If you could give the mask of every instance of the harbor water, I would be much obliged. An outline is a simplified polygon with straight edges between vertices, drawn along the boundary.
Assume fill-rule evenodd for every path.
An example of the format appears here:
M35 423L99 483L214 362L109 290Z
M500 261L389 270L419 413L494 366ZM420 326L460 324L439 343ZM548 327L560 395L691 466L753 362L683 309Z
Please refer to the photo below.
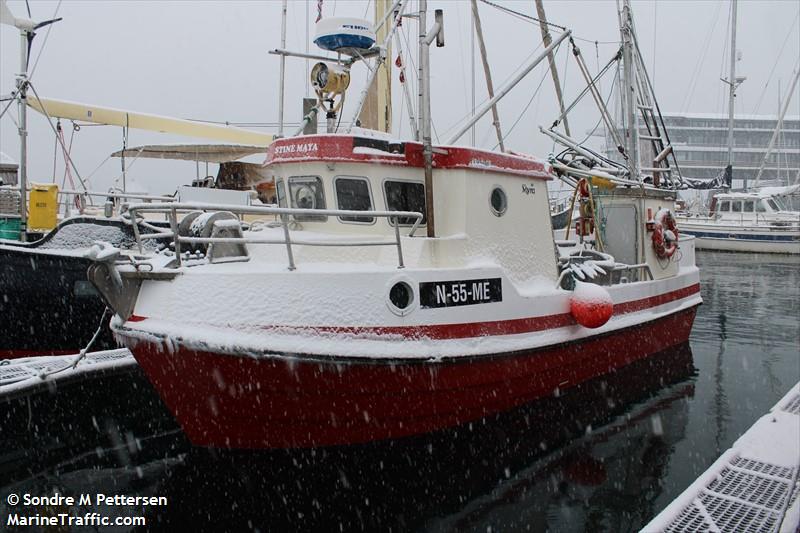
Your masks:
M345 448L262 452L225 452L192 448L138 367L0 400L0 518L21 510L10 503L7 495L100 494L165 497L167 503L148 507L116 506L81 507L81 513L92 511L109 516L144 515L147 525L112 527L108 531L580 531L637 531L679 494L800 379L800 258L790 256L697 252L703 296L689 344L657 354L620 371L496 417L436 434ZM37 512L58 515L64 506L37 507ZM94 525L70 529L95 532Z

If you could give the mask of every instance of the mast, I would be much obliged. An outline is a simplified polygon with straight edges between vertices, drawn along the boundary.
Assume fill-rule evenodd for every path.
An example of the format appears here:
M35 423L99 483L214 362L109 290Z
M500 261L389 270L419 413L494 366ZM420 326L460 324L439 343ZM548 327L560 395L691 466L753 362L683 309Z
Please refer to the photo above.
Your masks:
M421 136L423 135L424 123L426 116L424 109L425 104L424 99L424 75L426 54L427 48L424 43L425 39L427 21L426 20L427 0L419 0L419 9L417 18L418 22L418 116L418 130Z
M732 186L733 147L734 109L734 102L737 83L735 71L736 53L736 34L737 12L737 0L733 0L731 6L731 44L730 67L730 76L728 81L729 89L729 109L728 132L728 163L725 170L727 181Z
M20 207L20 236L22 241L26 240L28 202L27 197L27 99L27 89L28 51L29 30L20 27L20 71L17 77L16 83L18 94L19 129L20 145L19 181L21 198Z
M472 0L472 11L475 34L478 40L487 88L488 95L491 101L494 97L494 89L487 54L483 37L482 27L477 4L477 0ZM492 105L491 109L493 118L493 124L495 128L499 147L501 152L505 152L498 111L496 105Z
M552 51L548 55L548 61L552 79L555 87L555 90L561 113L563 117L564 130L567 137L571 136L565 110L559 77L554 57ZM549 46L552 42L552 38L548 29L546 16L542 0L535 1L543 43L545 47Z
M420 75L419 84L421 133L422 137L425 181L425 191L427 224L427 237L435 237L435 226L432 169L432 159L433 151L431 133L430 91L430 69L429 62L430 52L429 47L435 38L437 47L444 46L443 21L443 11L438 9L435 12L435 22L430 31L426 33L426 18L427 0L419 0L419 71Z
M391 38L387 38L394 30L395 15L388 11L394 7L392 0L374 0L374 24L379 27L376 32L376 42L385 44L386 56L389 60L388 66L386 61L379 61L376 66L377 71L370 86L362 109L359 115L359 119L362 127L385 132L391 132L391 72L389 66L392 55ZM392 25L382 21L390 16Z
M779 116L775 131L774 131L767 148L755 179L754 187L758 186L762 173L767 163L768 157L769 157L780 134L783 120L791 102L794 91L800 77L800 69L796 70L796 71Z
M279 94L278 117L279 126L278 131L278 137L283 137L284 129L284 103L285 81L285 70L286 56L281 54L280 61L280 79ZM282 0L282 11L281 34L281 49L286 50L286 36L287 14L287 0Z
M636 108L637 104L633 65L633 44L630 0L624 0L623 7L621 31L623 44L623 61L625 112L627 130L626 137L626 149L629 158L628 162L631 179L638 180L640 176L639 167L639 145Z

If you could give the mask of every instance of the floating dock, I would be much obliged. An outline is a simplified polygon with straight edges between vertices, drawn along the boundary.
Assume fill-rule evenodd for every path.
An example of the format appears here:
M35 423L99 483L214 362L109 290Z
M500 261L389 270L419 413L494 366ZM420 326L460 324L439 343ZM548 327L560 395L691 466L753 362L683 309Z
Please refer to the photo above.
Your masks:
M717 532L726 531L795 533L800 527L800 507L798 475L800 471L800 383L797 383L766 415L761 418L724 453L714 464L644 528L644 532Z
M0 399L9 399L22 394L28 394L44 388L51 389L59 384L85 378L93 374L111 372L124 369L137 363L128 349L117 349L87 353L82 359L78 354L54 356L42 356L0 361Z

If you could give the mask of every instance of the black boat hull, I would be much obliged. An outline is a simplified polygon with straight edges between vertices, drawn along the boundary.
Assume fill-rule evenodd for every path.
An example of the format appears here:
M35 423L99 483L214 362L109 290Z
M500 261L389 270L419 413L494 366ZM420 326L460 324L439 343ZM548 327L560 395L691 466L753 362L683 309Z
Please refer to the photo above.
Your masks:
M5 241L0 244L0 360L37 355L76 353L87 345L99 326L101 330L92 348L97 350L113 348L117 346L108 327L108 315L100 324L106 306L97 291L87 278L87 269L93 262L81 252L97 240L109 242L115 246L131 246L134 233L129 225L118 219L105 219L89 217L78 217L65 221L39 241L28 243Z

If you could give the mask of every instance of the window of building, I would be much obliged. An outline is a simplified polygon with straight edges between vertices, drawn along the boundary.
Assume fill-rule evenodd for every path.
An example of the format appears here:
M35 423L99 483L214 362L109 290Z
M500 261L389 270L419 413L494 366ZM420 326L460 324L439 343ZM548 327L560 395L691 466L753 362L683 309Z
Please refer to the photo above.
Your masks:
M372 199L368 179L361 177L338 176L334 178L334 186L338 209L347 210L368 211L373 210ZM366 223L370 224L375 221L375 217L365 216L343 216L339 219L344 222Z
M418 212L423 215L421 225L426 224L425 195L425 188L423 183L418 182L386 180L384 183L384 190L387 210L392 211L407 211ZM416 219L409 217L399 217L399 225L413 225ZM394 225L393 221L389 220L391 224Z
M325 196L322 181L318 176L296 176L288 178L289 190L292 207L304 209L326 209ZM294 218L298 221L323 221L327 220L327 216L321 215L295 215Z

